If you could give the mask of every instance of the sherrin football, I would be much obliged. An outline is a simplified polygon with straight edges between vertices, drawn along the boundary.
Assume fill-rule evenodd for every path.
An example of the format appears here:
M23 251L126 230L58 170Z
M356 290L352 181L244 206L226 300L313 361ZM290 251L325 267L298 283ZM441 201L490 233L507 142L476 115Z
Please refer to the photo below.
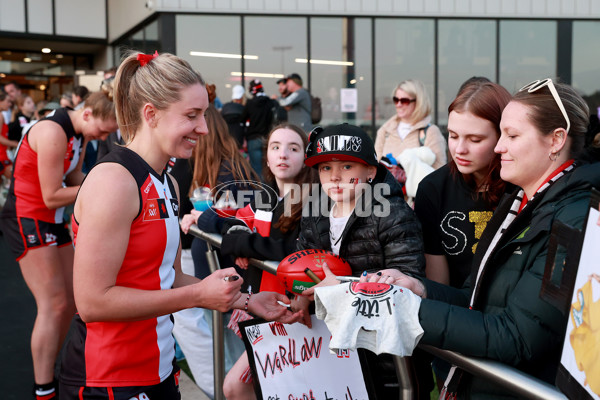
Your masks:
M316 284L308 275L306 269L309 269L321 280L325 278L325 274L322 267L323 263L327 263L328 268L337 276L347 276L353 274L350 265L340 257L329 251L318 249L307 249L293 253L289 255L281 261L277 269L277 277L280 282L288 291L299 294Z

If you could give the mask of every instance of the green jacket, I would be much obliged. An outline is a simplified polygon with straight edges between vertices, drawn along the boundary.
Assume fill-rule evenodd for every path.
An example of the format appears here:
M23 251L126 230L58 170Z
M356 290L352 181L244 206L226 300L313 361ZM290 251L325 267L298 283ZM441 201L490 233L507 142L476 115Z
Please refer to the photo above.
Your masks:
M464 288L456 289L425 280L427 298L422 301L419 314L421 324L425 332L422 343L472 356L488 358L507 364L550 383L554 383L566 327L567 315L539 297L552 225L557 220L581 230L589 207L591 186L600 188L600 163L579 166L555 182L546 192L536 196L519 214L506 231L486 262L476 291L473 309L468 309L471 293L470 282L474 282L478 267L495 233L503 221L517 193L503 200L488 224L479 243L473 265L473 271ZM465 373L459 388L459 398L470 398L511 397L510 392L486 380Z

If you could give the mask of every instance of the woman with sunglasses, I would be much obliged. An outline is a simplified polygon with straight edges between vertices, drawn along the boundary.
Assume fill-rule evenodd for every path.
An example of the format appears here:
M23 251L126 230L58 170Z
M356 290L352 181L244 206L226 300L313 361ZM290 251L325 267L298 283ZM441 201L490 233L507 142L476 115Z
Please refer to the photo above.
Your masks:
M419 343L459 352L465 355L493 359L512 366L549 383L554 382L560 358L568 315L540 296L552 226L557 221L581 230L589 206L591 186L600 187L600 164L583 164L576 160L583 147L589 113L585 101L569 86L546 79L527 85L516 94L504 109L500 125L501 136L494 149L501 157L500 178L517 186L516 190L501 201L478 243L471 276L462 290L429 280L410 277L395 270L383 270L381 275L368 275L360 279L399 285L409 289L422 298L418 312L424 334ZM441 394L441 398L486 398L513 395L505 388L452 367Z
M417 80L407 80L402 82L394 89L392 99L396 109L396 114L383 124L377 132L375 147L378 159L390 153L395 159L406 149L425 146L429 148L435 156L432 167L436 169L446 164L447 160L446 151L446 142L438 127L431 123L431 103L424 84Z

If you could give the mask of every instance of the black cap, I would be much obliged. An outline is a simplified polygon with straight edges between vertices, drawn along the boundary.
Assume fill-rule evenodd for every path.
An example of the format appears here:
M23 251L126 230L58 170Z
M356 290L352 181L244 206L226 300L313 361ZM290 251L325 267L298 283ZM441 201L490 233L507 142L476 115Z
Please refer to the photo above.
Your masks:
M257 79L253 79L249 84L249 91L254 95L255 95L260 92L263 92L263 86L261 81Z
M374 147L373 141L364 130L357 126L345 124L328 127L324 129L320 126L316 127L311 131L308 144L305 155L305 163L307 166L314 167L320 163L330 161L351 161L358 162L369 165L377 166L378 162Z
M287 82L287 78L281 78L275 82L278 84Z

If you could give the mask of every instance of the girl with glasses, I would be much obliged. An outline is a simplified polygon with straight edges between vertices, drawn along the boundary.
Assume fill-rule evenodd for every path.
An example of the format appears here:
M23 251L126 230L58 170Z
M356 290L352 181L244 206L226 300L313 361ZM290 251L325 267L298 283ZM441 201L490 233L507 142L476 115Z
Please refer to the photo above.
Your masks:
M422 177L432 169L437 169L446 164L447 160L446 151L446 142L439 128L431 122L431 103L424 84L417 80L407 80L400 83L393 91L392 100L396 109L396 114L385 122L377 132L375 143L375 148L378 159L391 154L397 161L404 150L425 147L431 150L424 159L426 164L424 172L407 173L406 188L409 196L414 196L420 177L412 181L411 176ZM410 166L404 165L405 169Z

